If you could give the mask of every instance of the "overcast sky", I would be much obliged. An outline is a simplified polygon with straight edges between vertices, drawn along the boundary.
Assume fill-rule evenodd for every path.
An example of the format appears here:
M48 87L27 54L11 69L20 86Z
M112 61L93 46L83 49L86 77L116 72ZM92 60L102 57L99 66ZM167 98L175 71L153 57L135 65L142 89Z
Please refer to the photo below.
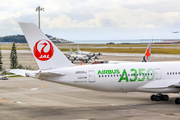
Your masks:
M175 34L171 31L180 31L180 0L0 0L0 36L23 34L19 27L18 22L30 22L38 24L37 19L38 14L35 10L39 5L45 9L45 11L41 13L41 28L43 32L54 36L59 38L63 38L69 40L112 40L135 39L139 39L164 38L180 38L180 33Z

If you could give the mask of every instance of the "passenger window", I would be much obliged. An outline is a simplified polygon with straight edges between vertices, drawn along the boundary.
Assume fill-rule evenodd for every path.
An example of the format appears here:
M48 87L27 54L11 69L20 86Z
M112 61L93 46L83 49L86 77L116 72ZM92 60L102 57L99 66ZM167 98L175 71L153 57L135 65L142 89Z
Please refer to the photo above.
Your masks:
M118 78L118 73L117 76Z
M177 72L174 73L177 75Z
M169 72L166 74L169 75Z
M113 75L110 76L113 77Z
M103 75L102 76L103 78Z
M106 75L105 76L106 78Z
M99 77L101 77L100 74Z
M109 74L108 77L110 77Z
M114 76L115 78L115 75Z

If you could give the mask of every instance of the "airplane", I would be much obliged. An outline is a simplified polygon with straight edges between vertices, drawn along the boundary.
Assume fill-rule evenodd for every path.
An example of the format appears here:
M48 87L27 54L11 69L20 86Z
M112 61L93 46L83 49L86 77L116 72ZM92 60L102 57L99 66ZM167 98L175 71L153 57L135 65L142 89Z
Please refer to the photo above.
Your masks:
M0 80L8 80L10 78L8 77L13 75L2 75L2 74L6 73L6 71L3 67L3 69L4 70L0 71L1 76L0 74Z
M67 58L70 60L71 60L72 64L74 61L82 61L86 63L89 63L87 62L91 59L86 55L76 54L73 52L72 53L72 49L70 46L70 52L68 53L66 53Z
M0 76L0 80L8 80L9 78L9 76L3 75L4 76Z
M172 33L176 33L175 34L180 32L178 31L172 31Z
M111 92L143 92L158 93L151 95L151 101L169 101L169 96L163 93L175 93L180 94L180 78L179 80L180 74L180 61L172 62L131 62L120 64L102 64L90 65L76 66L69 61L67 58L45 35L36 25L32 23L28 23L20 22L20 26L24 34L32 52L37 63L40 69L36 71L25 70L21 72L26 76L33 77L38 79L45 80L62 84L83 88L93 90ZM180 98L175 98L175 104L180 104Z
M86 55L90 58L91 58L96 55L94 54L96 53L82 51L80 50L79 45L77 45L77 49L76 54ZM102 55L100 53L97 54Z

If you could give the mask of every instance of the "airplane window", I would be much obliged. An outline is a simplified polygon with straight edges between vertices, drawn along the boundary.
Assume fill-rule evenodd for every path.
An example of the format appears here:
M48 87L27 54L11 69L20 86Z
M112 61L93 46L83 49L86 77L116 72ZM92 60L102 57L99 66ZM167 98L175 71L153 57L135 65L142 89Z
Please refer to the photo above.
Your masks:
M121 74L118 75L121 76Z
M147 75L145 72L145 77Z
M110 76L113 77L113 75Z
M180 74L180 72L177 73Z
M177 75L177 72L174 73Z
M152 76L152 73L151 74Z
M174 71L173 74L174 76Z
M99 77L101 77L100 74Z
M114 76L115 78L115 75Z
M171 76L171 71L170 74Z
M106 78L106 75L105 76Z
M138 77L138 74L137 75Z
M169 75L169 72L166 74Z
M103 75L102 76L103 78Z
M130 76L130 74L127 75Z
M118 73L117 76L118 78Z
M109 74L108 77L110 77Z
M148 74L149 76L149 73Z

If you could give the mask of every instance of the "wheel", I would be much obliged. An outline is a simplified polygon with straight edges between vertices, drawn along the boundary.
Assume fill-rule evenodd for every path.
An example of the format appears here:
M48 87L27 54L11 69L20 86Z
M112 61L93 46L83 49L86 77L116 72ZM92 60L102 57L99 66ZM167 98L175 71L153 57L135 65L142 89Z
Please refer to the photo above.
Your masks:
M155 95L157 96L155 96L155 101L160 101L161 100L160 96Z
M176 98L175 100L175 104L180 104L180 98Z
M151 95L150 99L153 101L155 101L155 95Z
M168 101L169 100L169 96L167 95L163 95L163 99L164 101Z

